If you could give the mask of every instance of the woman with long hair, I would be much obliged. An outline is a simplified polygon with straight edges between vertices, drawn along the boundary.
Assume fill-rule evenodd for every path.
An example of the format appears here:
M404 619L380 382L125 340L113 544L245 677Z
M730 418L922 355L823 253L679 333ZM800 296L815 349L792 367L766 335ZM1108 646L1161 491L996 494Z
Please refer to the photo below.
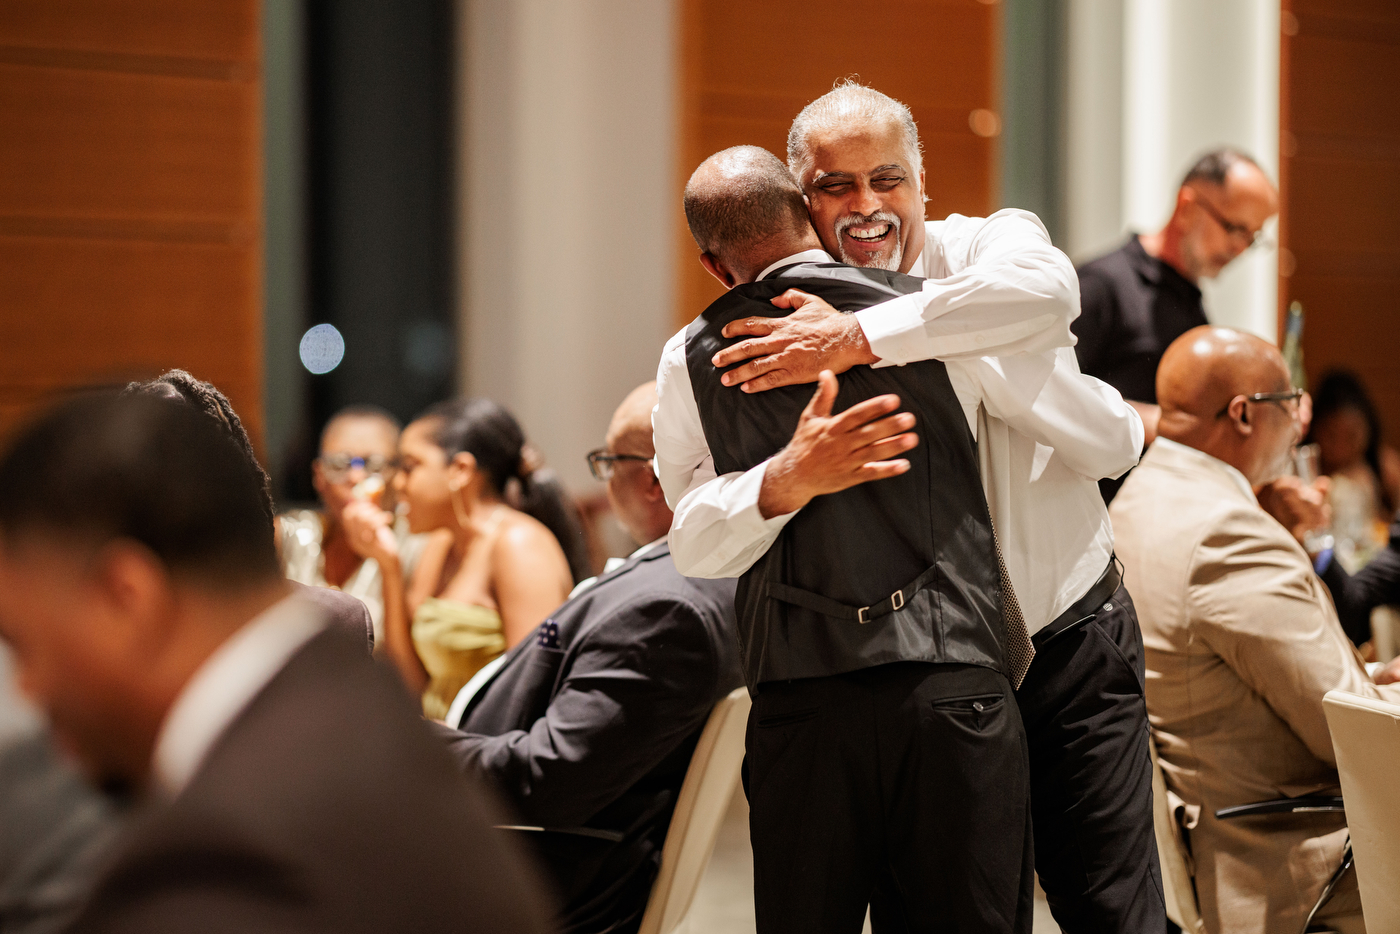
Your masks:
M525 637L565 600L574 582L562 542L577 548L583 540L557 484L538 484L522 431L511 414L495 402L480 400L446 402L433 407L407 426L399 438L399 469L393 481L400 502L406 504L410 531L435 533L410 580L402 572L390 515L368 503L353 503L345 512L346 528L377 561L383 573L385 651L412 690L421 693L425 716L443 718L459 689L483 666Z

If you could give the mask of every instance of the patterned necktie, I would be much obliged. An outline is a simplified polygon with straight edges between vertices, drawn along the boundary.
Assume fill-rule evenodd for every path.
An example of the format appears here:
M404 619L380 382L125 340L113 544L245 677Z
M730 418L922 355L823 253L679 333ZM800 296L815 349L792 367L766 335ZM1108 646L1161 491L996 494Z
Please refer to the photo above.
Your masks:
M1027 630L1022 612L1009 576L994 526L993 537L1000 573L1002 607L1005 629L1005 661L1008 677L1014 689L1019 688L1036 652Z

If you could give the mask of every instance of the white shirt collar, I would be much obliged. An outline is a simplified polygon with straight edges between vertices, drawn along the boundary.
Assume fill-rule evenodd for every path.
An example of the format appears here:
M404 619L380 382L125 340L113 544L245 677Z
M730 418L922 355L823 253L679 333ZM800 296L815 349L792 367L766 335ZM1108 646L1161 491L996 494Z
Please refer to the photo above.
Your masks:
M1153 443L1164 445L1167 450L1174 451L1224 472L1252 503L1257 503L1253 488L1246 477L1235 467L1203 451L1159 436Z
M253 698L276 676L294 654L326 625L322 612L307 600L294 595L281 600L243 626L218 647L186 684L165 717L154 748L152 771L156 786L171 797L178 795L195 775L214 744Z
M785 266L801 263L832 263L836 261L825 251L818 249L812 249L803 251L784 258L768 266L756 277L754 281L761 281L772 272Z

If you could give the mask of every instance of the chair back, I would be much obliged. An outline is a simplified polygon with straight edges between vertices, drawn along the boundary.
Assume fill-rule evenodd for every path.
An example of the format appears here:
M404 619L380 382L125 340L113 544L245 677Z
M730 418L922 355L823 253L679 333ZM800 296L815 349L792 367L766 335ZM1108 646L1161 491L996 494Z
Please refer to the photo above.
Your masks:
M1329 691L1324 698L1324 708L1338 764L1367 934L1400 934L1400 821L1400 798L1395 777L1400 770L1400 705L1341 691Z
M740 687L719 701L713 710L703 730L687 770L665 840L660 868L638 934L670 934L678 928L689 910L714 847L716 838L738 779L744 754L745 729L751 702L747 689Z
M1164 776L1157 753L1155 739L1148 737L1153 773L1152 785L1154 829L1162 877L1167 917L1186 934L1204 934L1205 929L1200 918L1196 894L1186 855L1185 843L1181 828L1174 815L1168 799Z

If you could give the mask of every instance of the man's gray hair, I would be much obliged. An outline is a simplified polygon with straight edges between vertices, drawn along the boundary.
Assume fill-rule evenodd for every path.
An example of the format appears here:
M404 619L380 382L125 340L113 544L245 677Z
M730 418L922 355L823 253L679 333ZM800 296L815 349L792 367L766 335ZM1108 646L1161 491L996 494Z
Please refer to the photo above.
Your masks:
M684 191L684 208L690 231L701 250L730 260L743 251L779 233L806 228L810 222L800 188L779 159L767 150L754 146L736 146L709 157L691 177Z
M801 184L812 164L810 140L813 134L849 123L880 123L900 129L907 159L914 173L922 171L922 149L916 125L908 106L849 77L837 82L831 91L807 105L796 117L790 129L787 144L788 167Z
M1195 182L1203 182L1218 187L1223 186L1230 171L1238 164L1245 163L1260 168L1256 160L1244 151L1231 147L1223 147L1204 154L1195 162L1182 181L1182 186Z

